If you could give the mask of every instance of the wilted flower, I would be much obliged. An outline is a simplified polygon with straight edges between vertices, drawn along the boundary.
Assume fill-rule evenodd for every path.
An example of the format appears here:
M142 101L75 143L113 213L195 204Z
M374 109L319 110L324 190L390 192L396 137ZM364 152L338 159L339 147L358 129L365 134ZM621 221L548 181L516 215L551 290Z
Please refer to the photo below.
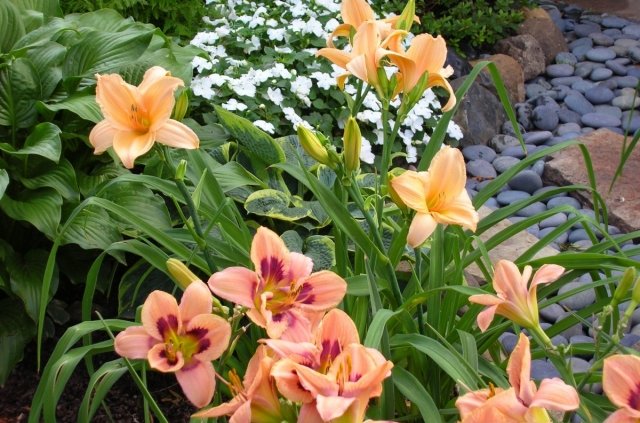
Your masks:
M100 107L105 118L94 127L88 137L95 150L95 154L100 154L112 146L125 167L132 168L136 158L148 152L156 141L172 147L192 149L199 147L199 140L196 134L184 124L170 118L175 103L174 92L177 87L185 85L181 79L170 76L170 73L161 67L156 66L147 70L140 85L136 87L126 83L119 74L97 75L96 100Z
M151 367L162 372L175 372L177 380L188 399L198 407L203 407L211 401L215 388L215 373L211 360L218 359L228 346L231 332L230 324L224 319L212 314L212 297L206 285L200 281L192 281L186 289L179 306L173 296L163 291L153 291L147 298L142 308L142 326L132 326L116 335L114 346L117 354L130 359L147 359Z
M479 220L479 216L472 204L469 196L465 188L466 174L464 161L460 150L445 145L435 156L427 172L408 171L394 178L390 182L392 188L403 203L408 207L416 211L407 236L407 241L410 246L415 248L422 244L434 231L438 223L460 225L474 231Z
M248 308L247 316L260 327L266 328L269 337L300 341L308 341L314 321L319 320L319 315L336 306L346 294L346 281L332 271L312 272L313 263L311 259L299 253L289 252L281 238L277 234L265 227L260 227L253 240L251 248L251 259L255 267L255 271L242 267L230 267L212 275L208 282L211 289L217 296Z
M538 389L530 378L531 364L530 342L526 335L520 334L519 340L509 360L507 371L511 387L507 389L495 388L485 389L468 393L458 398L456 404L461 416L461 423L493 423L497 422L512 423L552 423L546 410L569 411L577 409L579 405L579 396L575 389L558 378L543 379Z
M469 301L489 307L479 313L477 319L478 326L483 332L487 330L496 313L503 316L517 324L523 327L530 328L539 327L537 296L537 285L551 283L560 277L564 271L563 267L551 264L543 265L535 274L527 290L532 271L531 266L525 266L522 276L514 263L507 260L500 260L496 265L494 270L493 285L497 295L483 294L470 296Z

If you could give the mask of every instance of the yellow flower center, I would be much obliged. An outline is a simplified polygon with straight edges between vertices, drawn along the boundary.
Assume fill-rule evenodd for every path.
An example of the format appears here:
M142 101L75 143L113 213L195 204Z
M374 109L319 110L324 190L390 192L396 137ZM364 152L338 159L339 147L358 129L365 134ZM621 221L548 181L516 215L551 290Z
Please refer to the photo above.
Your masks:
M142 106L138 104L131 104L129 118L131 123L131 127L135 130L141 132L147 132L151 124L151 122L148 115L148 111Z
M165 352L167 361L171 363L177 362L177 356L178 352L181 352L185 363L189 362L194 354L198 353L200 348L200 344L194 335L186 334L180 335L172 331L165 337Z

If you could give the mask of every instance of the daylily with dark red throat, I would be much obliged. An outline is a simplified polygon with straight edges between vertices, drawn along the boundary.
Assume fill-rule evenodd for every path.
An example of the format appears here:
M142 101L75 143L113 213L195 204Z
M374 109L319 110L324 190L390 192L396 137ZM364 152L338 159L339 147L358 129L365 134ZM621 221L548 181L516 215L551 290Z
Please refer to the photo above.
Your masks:
M185 83L180 79L170 76L169 72L158 65L147 70L140 85L136 87L126 83L119 74L97 75L96 100L105 118L92 129L89 139L95 150L95 154L100 154L112 146L125 167L132 168L136 158L148 152L156 141L172 147L192 149L198 148L199 140L196 134L184 124L170 118L175 103L174 91Z
M346 281L333 272L327 270L312 273L313 263L311 259L299 253L289 251L280 237L268 228L260 227L252 241L251 256L255 271L242 267L230 267L212 275L208 282L209 286L215 295L242 306L248 308L247 316L259 326L265 328L269 337L275 339L283 339L302 342L309 341L313 327L320 319L323 313L337 305L346 293Z
M278 395L270 373L274 359L268 355L266 346L259 346L254 355L248 363L246 372L242 383L234 371L230 372L230 387L235 396L230 401L209 409L201 411L193 415L194 418L211 418L226 415L230 416L230 422L235 423L261 422L268 423L279 423L286 420L282 415Z
M493 388L470 392L458 398L456 404L461 416L461 423L469 423L473 422L484 423L504 422L509 423L552 423L546 410L552 410L564 412L574 410L579 407L579 397L577 391L572 387L566 384L560 378L543 379L539 387L530 379L531 363L530 343L526 335L520 334L519 340L509 359L507 370L511 387L507 389Z
M633 355L622 355L618 354L609 357L604 360L603 377L603 390L611 402L619 409L609 416L604 423L636 423L640 422L640 357Z
M219 358L228 346L231 333L230 325L225 319L211 314L212 306L212 297L206 285L200 281L194 281L186 288L179 306L174 296L162 291L153 291L147 298L143 306L141 316L142 326L132 326L117 335L114 344L116 353L129 359L147 359L151 367L162 372L175 372L177 380L188 399L197 407L202 407L210 403L215 389L215 372L211 361Z
M463 156L458 149L446 146L435 155L427 172L406 171L390 181L391 187L402 202L408 207L417 211L411 223L407 237L408 244L414 248L420 246L434 231L438 223L460 225L475 232L479 217L465 188L466 178L466 171Z
M500 260L496 265L494 270L493 285L497 295L485 294L473 295L468 298L470 302L489 306L478 314L477 321L478 326L482 332L486 331L496 313L523 327L533 329L539 327L539 316L537 300L537 286L550 283L556 280L561 276L565 269L560 266L551 264L543 265L535 274L527 290L532 271L531 266L525 266L522 275L515 264L507 260Z

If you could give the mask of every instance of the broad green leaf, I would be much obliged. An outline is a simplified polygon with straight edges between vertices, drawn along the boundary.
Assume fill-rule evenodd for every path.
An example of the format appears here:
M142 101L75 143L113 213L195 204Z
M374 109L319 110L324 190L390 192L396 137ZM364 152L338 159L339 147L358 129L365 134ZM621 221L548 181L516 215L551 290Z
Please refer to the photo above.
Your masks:
M0 143L0 150L4 151L10 154L22 156L37 155L44 157L57 163L60 157L61 151L61 143L60 136L61 130L55 125L48 122L38 124L27 138L22 149L16 151L10 144L4 143Z
M144 30L137 28L119 32L109 32L93 31L86 33L83 40L69 48L63 67L63 73L64 77L85 76L92 77L96 73L112 71L137 59L143 54L150 42L152 35L152 29Z
M10 217L15 220L21 220L26 221L32 224L39 230L52 239L54 238L61 219L61 214L62 198L59 193L50 188L41 188L43 189L23 191L14 200L7 195L0 198L0 208Z
M6 169L0 169L0 199L3 197L10 180L7 172Z
M67 97L62 101L54 103L37 103L37 108L43 108L52 112L56 112L60 110L68 110L86 120L97 123L103 119L101 111L95 99L95 95L77 95L75 96Z
M398 389L409 401L417 406L422 417L422 421L432 423L442 422L442 418L436 405L429 393L415 376L410 373L406 370L399 366L395 366L392 370L392 378L394 384Z
M28 56L31 60L40 82L40 98L44 99L49 98L62 78L62 69L61 67L67 48L58 43L51 41L36 47L29 50Z
M236 162L229 162L213 169L213 174L220 185L224 192L227 192L238 187L255 186L266 188L265 183L246 170L243 166Z
M264 189L253 193L247 197L244 205L247 212L262 216L266 216L278 219L292 221L301 219L311 214L309 209L294 207L289 207L290 203L290 197L286 194L280 191L271 189Z
M29 127L35 122L36 116L35 102L38 98L40 92L38 79L30 60L25 58L18 58L6 66L0 69L0 125L9 126L15 129Z
M292 230L288 230L283 233L279 236L284 240L285 244L290 251L294 252L303 253L303 247L304 241L296 231Z
M0 28L2 28L2 35L0 38L0 53L6 53L11 51L16 41L22 37L25 33L25 29L19 11L12 3L7 0L0 0Z
M130 172L123 167L112 163L97 165L91 169L89 174L83 173L81 169L76 170L78 184L81 194L86 197L94 194L97 187L106 181L111 180L121 175L128 174Z
M61 16L61 12L58 0L12 0L17 6L25 10L29 10L41 12L44 16L48 17L55 16Z
M0 300L0 358L0 386L4 385L12 369L22 358L24 349L35 333L35 326L33 322L26 313L21 302L8 298L4 298Z
M126 208L132 213L144 218L148 223L161 230L166 230L172 227L171 220L164 199L154 193L148 188L141 184L132 182L124 182L111 185L107 190L102 192L101 196L106 199L110 200L119 205ZM125 222L116 215L112 215L115 221Z
M49 163L49 166L41 166L37 169L42 172L39 175L27 178L19 176L21 184L30 189L36 189L44 187L49 187L55 189L64 199L72 201L79 201L79 197L78 186L74 169L70 162L63 157L58 164Z
M305 239L305 255L313 260L313 271L327 270L332 268L335 264L335 245L332 239L326 236L320 235L313 235Z
M78 213L68 225L62 236L62 245L69 244L76 244L85 249L96 249L105 250L112 244L121 240L122 236L116 224L105 210L95 206L87 206Z
M215 106L215 109L221 123L248 153L257 159L268 165L285 162L285 155L281 146L271 137L263 131L255 127L251 122L220 107Z
M33 321L37 321L41 292L42 282L48 254L45 250L33 249L28 251L24 257L15 259L9 266L11 288L14 293L22 299L26 312ZM57 273L55 273L52 281L50 295L56 290L57 284Z

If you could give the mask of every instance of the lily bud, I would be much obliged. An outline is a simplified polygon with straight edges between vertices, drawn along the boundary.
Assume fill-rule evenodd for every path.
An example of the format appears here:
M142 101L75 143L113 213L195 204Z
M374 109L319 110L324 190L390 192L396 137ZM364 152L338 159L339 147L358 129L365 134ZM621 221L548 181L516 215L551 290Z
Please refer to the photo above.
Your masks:
M350 116L345 125L344 136L344 143L343 156L345 168L348 172L357 171L360 167L360 154L362 142L361 132L356 119L352 116Z
M174 258L169 258L166 263L167 269L171 275L181 288L186 289L192 282L200 280L196 275L192 272L180 261Z
M176 169L175 178L176 181L183 181L186 173L187 165L187 161L183 159L179 162L179 163Z
M401 14L396 24L396 29L404 30L409 31L415 19L415 0L409 0L406 5Z
M389 179L388 189L388 193L393 202L403 211L406 212L407 210L407 206L401 198L393 188L393 184L390 183L394 178L400 176L406 170L399 168L395 168L390 171L388 175Z
M636 278L634 282L634 284L632 292L632 301L636 303L636 304L640 304L640 278Z
M184 89L179 96L176 102L173 114L173 119L178 121L182 121L186 114L188 107L189 103L188 92Z
M319 163L331 166L331 162L327 150L315 133L302 125L298 125L297 129L297 133L300 143L306 152Z
M621 278L617 288L614 293L612 303L618 304L623 301L630 288L632 287L633 283L636 278L636 271L634 267L628 267L625 271Z

